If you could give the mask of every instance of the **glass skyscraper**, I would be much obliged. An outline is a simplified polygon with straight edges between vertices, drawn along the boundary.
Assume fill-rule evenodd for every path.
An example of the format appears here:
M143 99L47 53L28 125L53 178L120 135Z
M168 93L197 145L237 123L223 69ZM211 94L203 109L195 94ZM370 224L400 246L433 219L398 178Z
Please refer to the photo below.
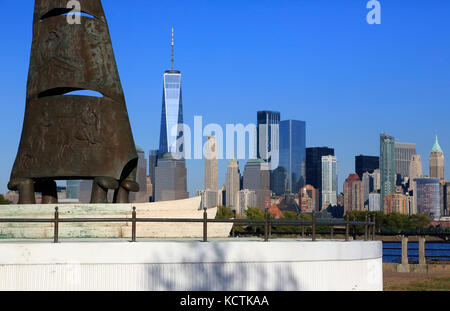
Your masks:
M286 193L298 193L303 186L305 186L306 176L305 166L306 160L306 124L304 121L290 120L280 121L279 134L280 139L279 150L279 165L272 173L272 191L278 195L282 195Z
M280 112L271 111L257 111L257 158L263 160L270 163L274 155L278 157L279 141ZM276 162L275 167L271 167L272 170L276 168Z
M395 142L394 137L390 136L386 134L380 134L380 163L381 183L380 206L380 210L384 212L384 197L395 192L396 180L395 155Z
M159 154L170 153L178 155L178 158L184 158L184 137L182 99L181 72L176 70L170 70L165 72L164 76L163 95L161 121Z

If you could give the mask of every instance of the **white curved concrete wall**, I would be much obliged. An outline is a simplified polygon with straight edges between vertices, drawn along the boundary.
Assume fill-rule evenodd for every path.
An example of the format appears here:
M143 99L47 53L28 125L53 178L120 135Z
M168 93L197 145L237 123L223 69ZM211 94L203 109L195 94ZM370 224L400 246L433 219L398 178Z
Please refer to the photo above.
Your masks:
M23 244L6 242L0 243L0 290L153 290L157 291L174 290L221 290L230 291L297 290L382 290L382 242L294 241L272 241L267 243L256 241L233 241L222 242L152 242L130 243L123 242L101 243L69 243L61 244L27 243Z

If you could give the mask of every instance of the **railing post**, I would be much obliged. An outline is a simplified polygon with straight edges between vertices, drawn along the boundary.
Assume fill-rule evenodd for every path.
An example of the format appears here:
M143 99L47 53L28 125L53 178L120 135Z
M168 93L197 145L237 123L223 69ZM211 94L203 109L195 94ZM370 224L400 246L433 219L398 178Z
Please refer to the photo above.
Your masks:
M365 230L364 241L368 241L368 214L366 214L365 217Z
M232 232L232 236L234 239L235 235L235 224L233 221ZM234 218L235 221L236 219L236 210L233 210Z
M331 235L331 239L334 239L334 227L335 226L331 225L331 230L330 228L331 233L330 231Z
M421 265L425 265L426 263L426 256L425 243L426 241L424 236L420 236L419 239L419 264Z
M301 231L301 237L304 238L305 236L305 228L304 224L301 225L301 229L302 233ZM303 220L302 221L303 223Z
M346 225L345 240L348 241L349 241L349 228L350 226L349 221L350 223L349 219L349 215L347 213L346 218Z
M265 222L264 237L264 241L267 242L268 240L268 217L269 219L268 214L268 210L266 207L265 212Z
M133 207L132 216L132 242L136 242L136 207Z
M408 252L408 237L403 236L402 239L402 265L406 266L409 265Z
M54 243L59 243L59 211L58 207L55 207L54 220Z
M314 210L312 213L312 241L316 241L316 216Z
M269 227L268 238L270 241L271 237L272 225L272 222L270 218L269 219Z
M208 220L207 210L208 209L204 208L203 219L203 242L207 242L207 218Z
M373 217L373 232L372 236L373 240L376 240L376 214L374 214Z

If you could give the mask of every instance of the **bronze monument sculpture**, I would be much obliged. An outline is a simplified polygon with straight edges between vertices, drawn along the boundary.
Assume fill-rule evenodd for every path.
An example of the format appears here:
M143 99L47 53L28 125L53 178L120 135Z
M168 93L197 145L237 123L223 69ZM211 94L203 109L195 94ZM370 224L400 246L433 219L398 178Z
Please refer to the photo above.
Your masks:
M57 203L56 180L85 179L94 180L92 190L91 203L106 203L108 189L114 189L114 203L127 203L129 191L139 191L139 186L135 181L135 177L138 158L135 147L123 92L114 56L108 27L102 5L100 0L79 0L83 14L80 18L81 23L77 24L69 23L66 14L73 10L67 8L68 0L35 0L33 28L33 38L27 87L26 106L22 134L18 152L12 171L8 189L19 191L19 204L35 204L35 192L42 192L42 204ZM101 93L103 97L72 95L64 95L78 90L89 90Z

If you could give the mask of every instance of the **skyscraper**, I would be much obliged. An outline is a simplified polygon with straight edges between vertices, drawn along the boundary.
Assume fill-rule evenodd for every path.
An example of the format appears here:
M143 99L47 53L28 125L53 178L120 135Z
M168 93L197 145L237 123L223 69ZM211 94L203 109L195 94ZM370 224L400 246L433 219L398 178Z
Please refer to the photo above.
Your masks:
M176 159L170 152L158 157L158 164L155 170L155 187L154 191L155 195L155 202L185 199L189 197L189 193L187 191L187 173L184 159Z
M140 148L136 146L136 150L138 155L138 163L136 173L136 181L139 185L139 192L131 192L129 196L130 203L145 203L149 201L147 189L147 161L145 158L145 152Z
M257 158L261 159L267 162L271 161L273 153L276 153L276 156L278 156L279 143L279 139L280 113L272 111L257 111Z
M344 184L344 211L346 212L354 210L360 211L364 209L363 198L362 183L357 174L350 174L346 180Z
M244 215L248 207L256 207L257 205L257 196L256 191L252 190L244 189L245 190L240 190L238 193L238 203L237 214L240 215Z
M413 191L412 201L411 206L412 204L412 214L416 214L417 212L417 188L415 179L423 176L422 167L421 156L417 154L416 154L412 156L412 157L409 168L409 176L410 180L409 191Z
M333 148L323 147L314 147L306 149L306 183L314 187L318 191L319 203L319 207L321 206L322 202L322 156L335 155Z
M432 220L434 219L438 220L440 217L440 188L439 179L435 178L419 178L415 179L417 187L417 209L419 214L428 215Z
M159 150L150 150L149 153L149 175L152 188L152 196L151 201L154 202L155 200L155 171L157 164Z
M181 72L177 70L174 70L174 64L173 49L174 47L173 32L172 28L172 69L165 72L163 78L163 94L161 120L160 143L159 152L160 154L169 153L173 153L176 158L184 158L184 137L183 133L184 129L183 122L182 91L181 76Z
M257 158L262 160L268 163L270 183L270 188L273 192L276 183L274 179L275 175L273 174L274 170L278 168L279 164L279 160L280 118L280 113L273 111L258 111L257 114L256 149Z
M306 161L306 147L305 143L306 139L306 124L304 121L290 120L280 121L280 138L279 165L272 173L272 184L271 189L278 195L282 195L286 193L298 193L301 188L305 185L306 177L305 167Z
M370 193L374 193L374 179L373 172L371 175L369 172L365 172L363 175L362 180L361 178L363 189L363 199L364 205L368 205L369 195Z
M443 179L445 178L444 169L444 154L440 146L438 141L438 137L436 135L435 143L430 154L429 163L430 177L432 178Z
M240 189L240 178L241 180L239 169L239 163L234 159L229 161L226 176L226 198L225 202L226 206L233 208L237 208L239 204L238 199L238 193Z
M77 199L79 198L80 186L81 180L67 180L66 189L66 198L69 199Z
M362 178L364 173L366 172L373 173L375 169L379 169L379 157L375 156L371 156L359 155L360 156L355 156L355 171L358 175L361 180Z
M203 194L203 207L210 208L214 207L219 206L218 176L218 158L216 140L216 136L208 136L205 146L205 182L205 190Z
M380 172L381 174L380 179L381 183L380 204L380 210L384 212L384 197L390 194L395 192L396 181L395 158L395 142L394 137L390 136L386 134L380 134Z
M218 191L218 158L216 142L216 136L208 136L205 146L205 190L209 190Z
M396 175L401 175L402 178L409 177L409 168L412 156L416 154L416 144L409 143L395 142L395 171Z
M269 164L260 159L254 160L249 160L246 164L244 171L243 178L243 189L253 190L256 191L257 197L257 206L262 210L266 209L266 204L270 198L271 194L270 187L270 177Z
M337 175L337 158L334 156L322 156L321 163L322 161L322 188L321 186L322 192L322 204L328 203L333 206L337 206L337 186L338 182ZM323 206L320 207L322 210Z

